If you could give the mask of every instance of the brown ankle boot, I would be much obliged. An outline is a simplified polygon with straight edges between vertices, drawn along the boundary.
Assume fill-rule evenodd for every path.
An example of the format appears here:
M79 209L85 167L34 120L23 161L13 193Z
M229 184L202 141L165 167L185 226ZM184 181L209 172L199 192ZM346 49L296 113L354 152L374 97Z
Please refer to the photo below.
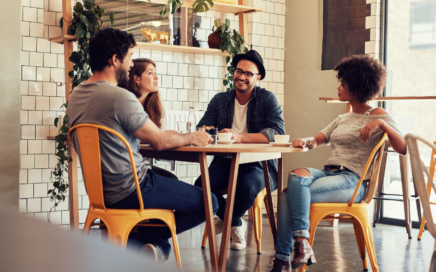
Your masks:
M291 263L292 267L292 269L296 269L307 264L308 265L315 264L316 262L313 251L309 244L309 242L305 239L299 242L295 242L294 247L294 258Z
M284 261L276 258L274 261L273 267L271 271L269 272L290 272L290 266L289 261Z

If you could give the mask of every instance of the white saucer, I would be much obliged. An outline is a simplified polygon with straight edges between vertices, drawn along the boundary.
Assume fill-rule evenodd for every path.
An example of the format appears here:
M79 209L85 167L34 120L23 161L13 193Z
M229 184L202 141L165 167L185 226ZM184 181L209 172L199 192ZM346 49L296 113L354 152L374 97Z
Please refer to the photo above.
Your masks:
M217 143L220 144L232 144L236 141L234 140L227 141L221 140L217 140Z
M269 144L273 145L274 146L283 147L287 147L292 146L292 143L284 143L270 142Z

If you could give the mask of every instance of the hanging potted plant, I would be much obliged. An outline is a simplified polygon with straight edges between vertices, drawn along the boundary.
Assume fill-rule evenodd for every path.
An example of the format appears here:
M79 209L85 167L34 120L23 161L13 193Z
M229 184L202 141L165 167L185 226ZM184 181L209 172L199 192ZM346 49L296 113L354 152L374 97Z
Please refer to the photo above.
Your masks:
M208 40L208 41L209 48L219 49L220 47L221 41L221 37L223 25L224 24L228 23L230 26L230 21L228 20L225 21L221 19L215 19L214 21L214 25L212 29L213 32L209 35ZM227 28L229 27L228 25Z

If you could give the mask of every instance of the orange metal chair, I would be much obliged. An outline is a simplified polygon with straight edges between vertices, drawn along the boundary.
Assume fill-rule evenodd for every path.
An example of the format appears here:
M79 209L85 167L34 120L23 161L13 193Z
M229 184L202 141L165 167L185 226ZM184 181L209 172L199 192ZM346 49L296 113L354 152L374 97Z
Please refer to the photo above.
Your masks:
M72 132L77 129L77 137L80 149L80 155L82 162L82 167L90 205L84 227L84 233L88 236L91 226L93 226L96 219L100 219L107 226L110 242L123 248L126 247L129 234L135 226L145 226L168 227L171 231L176 261L180 270L182 270L180 255L176 235L176 227L174 214L172 210L162 209L144 209L142 194L141 193L132 151L128 143L123 136L113 130L100 125L90 124L80 124L71 128L68 133L69 140L72 141ZM140 205L140 209L109 209L105 207L103 195L103 190L99 138L99 130L103 130L116 136L125 144L129 153L135 184ZM138 224L149 219L159 219L166 224Z
M432 150L432 155L431 153L430 161L429 174L431 178L431 180L433 180L435 171L435 166L436 164L433 158L435 158L436 152L435 150ZM425 215L423 215L422 218L421 224L418 236L418 240L421 240L425 225L426 224ZM432 188L430 182L427 182L427 190L429 198L430 198ZM436 201L430 201L428 202L432 205L436 205ZM435 141L432 143L436 145L436 141Z
M262 225L262 202L264 202L266 207L267 206L267 202L265 198L267 192L265 187L257 196L251 209L252 214L253 218L253 224L254 234L255 240L257 244L257 253L261 255L261 245ZM202 243L202 248L205 248L207 241L207 239L208 235L206 231L204 231ZM226 194L228 190L224 190L226 191L221 192L222 194ZM266 209L266 210L268 214L268 209Z
M366 255L367 250L373 271L377 272L379 271L374 248L371 225L369 218L369 203L372 201L375 189L378 181L379 173L384 145L387 134L385 133L382 138L373 150L368 160L357 185L354 193L349 203L315 203L310 205L310 225L309 234L310 232L309 244L313 246L317 224L323 219L336 219L352 221L359 251L363 262L364 269L368 270ZM366 191L366 195L361 203L354 203L355 198L362 183L366 175L367 171L370 171L371 177ZM300 268L300 272L304 272L308 266L304 266ZM333 216L330 214L338 214Z

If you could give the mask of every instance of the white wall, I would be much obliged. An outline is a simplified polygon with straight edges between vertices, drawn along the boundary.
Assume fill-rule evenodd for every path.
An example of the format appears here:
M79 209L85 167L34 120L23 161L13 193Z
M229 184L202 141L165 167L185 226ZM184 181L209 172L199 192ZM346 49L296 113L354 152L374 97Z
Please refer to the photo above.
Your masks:
M287 11L285 37L285 69L286 73L285 86L285 101L286 109L284 113L287 134L293 139L302 137L313 136L319 132L339 115L345 113L346 106L341 104L329 104L319 101L319 97L336 97L338 82L332 70L321 71L322 29L322 16L323 0L308 0L304 1L294 0L287 0L286 5ZM286 154L284 162L284 186L287 186L287 174L293 169L301 167L309 167L322 168L330 154L330 147L323 147L306 153Z
M46 140L47 135L55 136L57 132L53 124L54 117L62 113L60 107L64 100L64 87L58 87L51 80L60 83L64 82L63 46L46 40L49 37L56 36L62 9L60 0L49 0L45 6L43 0L22 0L22 11L21 34L23 42L21 53L22 76L21 81L21 131L20 152L21 156L20 177L20 211L45 221L53 204L47 196L47 190L51 188L50 173L56 163L54 141ZM157 63L157 71L160 78L159 87L166 110L188 110L191 105L197 110L205 110L210 99L218 92L224 90L222 83L225 70L224 57L214 57L210 55L188 54L136 49L135 56L150 58ZM265 12L248 15L249 24L248 41L252 40L255 49L263 54L267 75L260 85L274 92L282 106L284 105L284 52L285 0L264 1L256 0L248 0L248 5L263 7ZM187 163L178 163L175 174L183 181L192 184L200 173L198 165ZM51 223L59 225L69 225L68 197L67 200L50 213ZM81 174L79 174L79 209L80 223L84 222L89 204ZM233 27L238 29L238 18L231 14L208 13L199 15L210 18L211 28L214 16L230 18ZM169 164L156 165L169 169Z

